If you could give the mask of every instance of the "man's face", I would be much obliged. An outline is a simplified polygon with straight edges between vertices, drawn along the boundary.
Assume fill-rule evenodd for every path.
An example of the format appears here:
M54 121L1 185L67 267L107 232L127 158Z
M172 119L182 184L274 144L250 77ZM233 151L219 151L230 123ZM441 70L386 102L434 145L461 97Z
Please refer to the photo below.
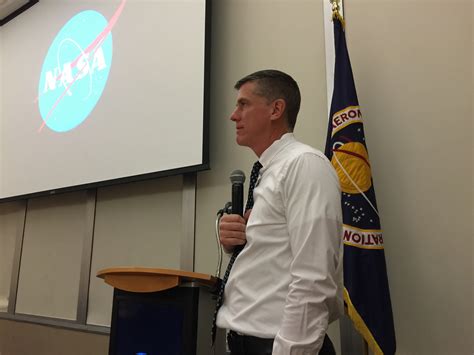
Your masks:
M261 155L261 147L265 146L271 131L271 115L273 111L272 103L265 98L256 94L256 84L253 82L247 82L241 86L238 92L236 108L229 118L236 123L236 140L239 145L248 147L254 150L257 155Z

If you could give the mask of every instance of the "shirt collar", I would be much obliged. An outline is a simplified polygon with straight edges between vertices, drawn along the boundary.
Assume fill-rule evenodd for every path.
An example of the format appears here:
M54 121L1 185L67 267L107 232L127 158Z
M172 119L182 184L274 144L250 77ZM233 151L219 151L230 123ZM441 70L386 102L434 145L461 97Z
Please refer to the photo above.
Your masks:
M292 133L285 133L281 138L273 142L260 156L259 160L263 167L261 171L265 170L267 166L269 166L274 157L285 147L289 144L295 141L294 134Z

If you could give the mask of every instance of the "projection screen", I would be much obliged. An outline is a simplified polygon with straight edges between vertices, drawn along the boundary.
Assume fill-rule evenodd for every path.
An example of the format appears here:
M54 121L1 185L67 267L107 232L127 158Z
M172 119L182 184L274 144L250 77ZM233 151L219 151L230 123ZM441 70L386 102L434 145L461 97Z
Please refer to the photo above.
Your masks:
M22 197L193 171L208 169L208 128L207 99L209 35L209 4L204 0L41 0L37 4L0 28L1 53L0 130L0 201Z

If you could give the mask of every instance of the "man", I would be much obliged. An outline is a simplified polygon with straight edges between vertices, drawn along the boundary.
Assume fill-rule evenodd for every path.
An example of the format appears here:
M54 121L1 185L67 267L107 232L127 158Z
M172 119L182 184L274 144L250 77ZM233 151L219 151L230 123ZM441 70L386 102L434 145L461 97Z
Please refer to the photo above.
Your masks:
M256 186L253 191L253 208L245 212L244 217L232 214L223 216L220 223L220 242L227 253L232 253L235 248L244 247L235 260L225 287L224 302L217 313L217 326L228 329L228 344L233 355L264 355L335 354L334 349L326 333L328 324L338 318L342 310L342 254L340 190L337 176L330 163L320 151L296 141L292 133L300 106L300 93L297 83L287 74L274 70L264 70L249 75L238 81L235 86L238 91L236 107L230 118L236 125L236 140L239 145L248 147L254 151L261 165Z

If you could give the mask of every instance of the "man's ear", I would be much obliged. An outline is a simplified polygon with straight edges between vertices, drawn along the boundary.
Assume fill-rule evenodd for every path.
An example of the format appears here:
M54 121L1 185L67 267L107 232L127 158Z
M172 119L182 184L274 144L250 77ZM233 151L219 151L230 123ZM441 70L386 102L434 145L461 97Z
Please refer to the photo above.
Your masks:
M273 109L271 117L271 120L277 120L283 117L286 107L286 103L284 99L277 99L272 102Z

